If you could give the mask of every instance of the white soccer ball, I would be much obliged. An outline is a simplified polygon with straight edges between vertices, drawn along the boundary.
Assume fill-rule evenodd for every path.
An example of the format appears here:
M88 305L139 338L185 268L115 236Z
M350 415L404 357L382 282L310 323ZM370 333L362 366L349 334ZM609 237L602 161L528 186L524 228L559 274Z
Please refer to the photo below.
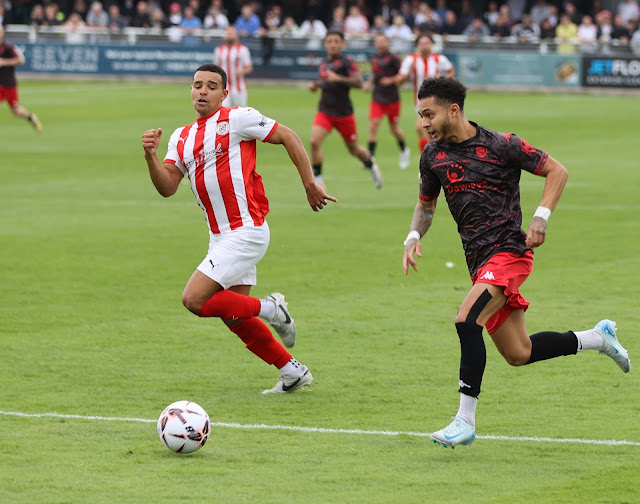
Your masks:
M158 419L157 430L160 439L166 447L175 452L184 454L194 452L201 448L207 440L210 433L210 422L208 414L201 406L194 402L184 400L175 402L166 407Z

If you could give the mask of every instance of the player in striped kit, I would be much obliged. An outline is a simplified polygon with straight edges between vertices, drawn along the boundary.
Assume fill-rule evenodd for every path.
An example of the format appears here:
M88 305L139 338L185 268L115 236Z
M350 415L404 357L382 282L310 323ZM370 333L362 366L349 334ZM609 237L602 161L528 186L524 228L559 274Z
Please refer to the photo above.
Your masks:
M241 107L246 107L248 98L246 75L250 74L253 70L253 66L249 49L239 41L237 29L233 25L225 28L224 43L215 48L214 52L213 63L221 67L227 73L227 87L228 93L227 97L223 103L224 106L232 107L236 106Z
M411 77L414 93L414 102L417 110L418 99L417 97L418 91L425 78L441 75L455 76L455 70L450 60L444 55L432 52L433 45L434 41L432 36L428 33L420 33L415 42L416 48L416 52L405 57L396 79L398 86L402 85ZM418 137L419 152L422 152L424 148L430 140L429 135L425 129L421 127L421 121L419 116L416 121L416 130Z
M197 117L196 122L175 130L169 141L167 154L162 164L157 156L163 129L145 131L142 138L145 158L153 184L162 196L168 197L176 192L183 177L187 175L198 204L204 210L210 237L208 253L194 272L184 289L182 300L186 308L200 317L219 317L245 343L247 348L264 361L277 367L281 373L278 384L262 393L287 393L309 385L313 378L308 368L294 359L284 346L291 347L295 344L296 329L283 295L276 292L261 300L250 296L251 285L256 285L256 265L266 253L270 237L269 227L265 219L269 209L261 177L256 172L256 140L283 145L299 173L312 209L317 212L330 201L337 201L315 183L308 156L298 135L287 127L251 108L229 108L221 106L228 93L226 72L217 65L207 64L196 69L191 89L191 98ZM280 336L284 345L277 341L261 318L267 320Z

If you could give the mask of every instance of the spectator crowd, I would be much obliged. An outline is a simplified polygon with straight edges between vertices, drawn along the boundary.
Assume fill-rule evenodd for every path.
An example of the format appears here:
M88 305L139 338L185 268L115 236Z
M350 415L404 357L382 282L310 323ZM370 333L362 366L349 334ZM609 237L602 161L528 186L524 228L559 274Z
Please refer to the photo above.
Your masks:
M88 27L101 28L114 32L130 27L166 32L176 40L187 41L204 29L223 29L231 25L236 27L240 37L290 37L323 38L328 30L342 31L347 39L367 38L376 33L383 33L391 39L414 40L417 34L425 31L440 35L445 39L455 36L474 42L507 38L520 43L556 40L559 52L571 52L616 44L628 45L640 56L640 34L637 27L640 16L639 0L619 0L614 10L603 9L601 0L590 0L588 9L576 0L504 0L489 0L486 9L478 10L480 3L469 0L392 0L364 1L283 0L279 3L240 0L103 0L39 0L0 0L0 24L31 24L37 28L49 26L63 26L72 34Z

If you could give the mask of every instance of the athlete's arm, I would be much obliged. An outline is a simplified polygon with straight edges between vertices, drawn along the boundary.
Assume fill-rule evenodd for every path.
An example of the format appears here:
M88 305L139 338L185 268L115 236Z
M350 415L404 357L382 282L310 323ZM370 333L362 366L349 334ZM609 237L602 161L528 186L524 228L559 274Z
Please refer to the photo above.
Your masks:
M349 87L361 88L363 83L361 74L359 71L350 76L344 76L330 70L327 70L327 82L341 83Z
M19 66L23 66L25 63L25 59L22 53L18 48L14 47L14 56L10 58L0 58L0 67Z
M149 130L144 133L142 139L142 143L144 151L144 156L147 163L151 179L158 192L164 197L168 197L172 195L176 192L183 177L182 171L176 166L170 163L161 163L157 156L157 149L160 143L162 133L162 129L156 130Z
M415 231L420 237L424 236L431 226L437 203L437 197L430 200L425 200L419 199L414 211L414 214L411 223L411 229L410 234ZM403 268L405 275L408 274L410 264L415 271L417 271L417 263L414 257L414 254L421 258L421 243L419 238L413 237L409 237L405 242L405 249L403 259Z
M321 210L330 201L337 202L337 199L326 194L324 190L318 185L315 182L308 155L300 138L293 130L279 123L275 130L266 142L273 144L280 144L284 146L289 156L296 167L306 191L308 201L312 209L315 211Z
M543 190L542 199L539 206L553 211L556 207L562 194L565 185L568 178L568 173L566 169L560 162L549 156L542 169L538 174L546 178ZM537 247L543 244L545 240L547 228L547 221L544 217L534 216L528 228L526 242L527 247Z

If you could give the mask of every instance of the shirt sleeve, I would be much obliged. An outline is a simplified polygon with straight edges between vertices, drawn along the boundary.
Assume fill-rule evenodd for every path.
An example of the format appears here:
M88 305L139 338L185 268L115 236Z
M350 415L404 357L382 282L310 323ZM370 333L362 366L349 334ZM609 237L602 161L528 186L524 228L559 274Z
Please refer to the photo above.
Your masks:
M249 49L245 46L243 46L241 53L241 65L243 66L247 66L252 64L250 53Z
M513 166L537 175L543 168L548 158L548 153L536 148L523 139L514 134L503 135L506 143L504 158L507 162Z
M430 164L427 157L424 152L420 161L420 189L419 196L421 200L428 201L432 200L438 197L441 187L441 183L437 176L430 168Z
M409 75L411 71L411 67L413 59L414 58L410 55L404 58L400 67L399 73L403 75Z
M275 130L278 124L275 120L262 115L258 110L251 108L237 108L232 117L235 119L237 132L243 140L252 140L256 139L264 142L268 140Z
M176 165L182 172L184 175L186 172L186 168L183 163L178 152L178 142L184 141L180 139L180 133L182 130L182 128L177 128L171 136L168 143L168 148L167 153L164 159L164 163L170 163Z
M441 72L445 73L449 71L453 68L453 64L451 62L446 56L442 55L440 55L440 61L439 59L440 68Z

